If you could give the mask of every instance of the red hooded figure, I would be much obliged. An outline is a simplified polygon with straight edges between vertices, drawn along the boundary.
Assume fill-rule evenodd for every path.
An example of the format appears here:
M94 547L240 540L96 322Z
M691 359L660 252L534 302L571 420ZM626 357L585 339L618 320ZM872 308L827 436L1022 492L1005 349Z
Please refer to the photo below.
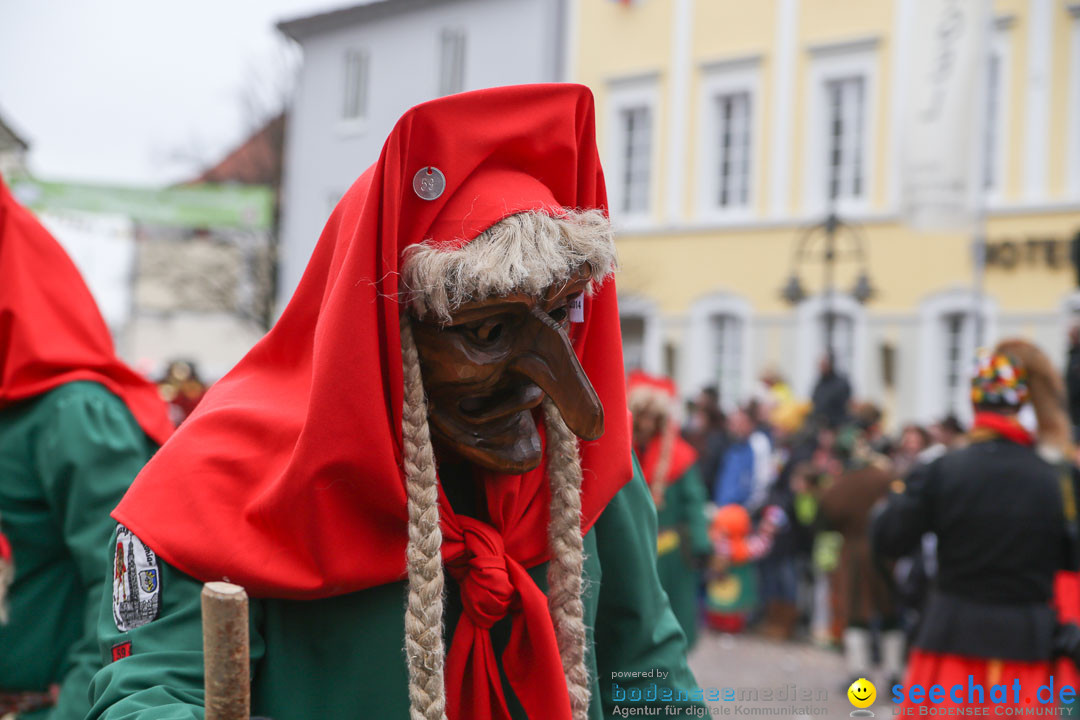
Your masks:
M595 718L628 687L611 683L610 664L647 662L672 667L669 683L691 685L683 641L655 576L655 523L644 484L633 475L615 284L614 253L589 91L576 85L538 85L494 89L450 96L415 107L398 120L377 162L347 192L327 224L296 292L274 329L213 389L141 475L115 512L121 535L150 550L160 568L162 605L146 617L118 614L105 637L132 644L132 656L103 671L96 702L119 712L157 705L123 687L160 682L168 660L153 649L193 642L182 620L197 581L226 580L245 586L265 622L253 640L253 712L277 717L340 716L362 702L373 716L475 718ZM605 537L626 556L598 577ZM191 705L186 671L171 696ZM309 629L333 617L345 620L329 635ZM632 623L618 632L600 616L607 612Z
M0 175L0 359L0 409L44 393L68 382L89 381L101 384L122 400L147 435L161 445L174 430L155 386L117 358L108 329L84 281L65 251L29 212L15 200Z
M56 716L81 717L89 710L85 689L100 664L92 629L105 588L100 550L115 528L108 515L157 446L168 438L173 428L155 387L116 357L109 331L90 293L70 258L32 214L17 202L0 177L0 602L0 715L55 706Z
M712 548L706 529L704 484L696 467L697 453L682 437L674 416L678 397L673 380L634 370L628 377L628 402L633 418L633 442L658 512L659 530L657 546L659 576L691 647L696 639L700 613L698 590L702 580L700 570Z

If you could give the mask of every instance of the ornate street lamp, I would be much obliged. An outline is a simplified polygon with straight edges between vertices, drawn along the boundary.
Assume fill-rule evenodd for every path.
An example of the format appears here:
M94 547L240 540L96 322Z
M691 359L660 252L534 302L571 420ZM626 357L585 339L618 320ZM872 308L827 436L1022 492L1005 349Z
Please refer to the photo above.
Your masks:
M824 220L804 230L796 244L791 273L781 292L781 297L793 307L806 299L807 295L799 276L800 268L804 263L821 260L824 269L825 307L825 348L832 356L835 320L834 299L835 288L834 273L836 261L853 260L859 265L859 273L850 294L859 304L865 304L874 297L876 291L869 277L863 236L858 228L842 221L834 212L830 212Z

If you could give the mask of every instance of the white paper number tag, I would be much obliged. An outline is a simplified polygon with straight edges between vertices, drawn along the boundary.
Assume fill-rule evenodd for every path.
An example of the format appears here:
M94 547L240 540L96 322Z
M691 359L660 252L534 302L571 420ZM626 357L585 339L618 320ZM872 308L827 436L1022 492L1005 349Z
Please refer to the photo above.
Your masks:
M568 306L569 308L569 318L572 323L580 323L584 322L584 293L580 293L569 298Z

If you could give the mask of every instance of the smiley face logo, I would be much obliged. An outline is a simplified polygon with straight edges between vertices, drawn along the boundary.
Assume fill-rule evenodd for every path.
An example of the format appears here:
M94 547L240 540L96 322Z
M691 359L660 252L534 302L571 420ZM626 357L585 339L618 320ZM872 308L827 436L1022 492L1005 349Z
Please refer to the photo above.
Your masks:
M847 695L852 705L861 709L870 707L874 702L876 698L876 688L870 681L865 678L860 678L852 683L848 689Z

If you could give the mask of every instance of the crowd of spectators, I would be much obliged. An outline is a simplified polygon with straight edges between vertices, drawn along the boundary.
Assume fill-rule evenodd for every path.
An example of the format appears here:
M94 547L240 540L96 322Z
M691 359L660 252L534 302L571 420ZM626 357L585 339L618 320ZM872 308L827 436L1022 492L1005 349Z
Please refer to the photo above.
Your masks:
M876 661L882 675L895 680L902 672L905 637L918 623L918 611L934 571L933 546L887 567L875 560L866 537L872 509L911 470L964 442L965 428L951 415L929 426L907 424L892 434L884 432L882 411L872 403L853 403L849 381L824 357L810 402L800 402L776 373L765 373L752 400L725 413L715 388L706 388L688 405L682 436L698 451L697 470L709 502L706 507L716 551L708 563L702 584L705 625L726 632L748 629L778 640L802 638L843 650L852 679L863 676Z

